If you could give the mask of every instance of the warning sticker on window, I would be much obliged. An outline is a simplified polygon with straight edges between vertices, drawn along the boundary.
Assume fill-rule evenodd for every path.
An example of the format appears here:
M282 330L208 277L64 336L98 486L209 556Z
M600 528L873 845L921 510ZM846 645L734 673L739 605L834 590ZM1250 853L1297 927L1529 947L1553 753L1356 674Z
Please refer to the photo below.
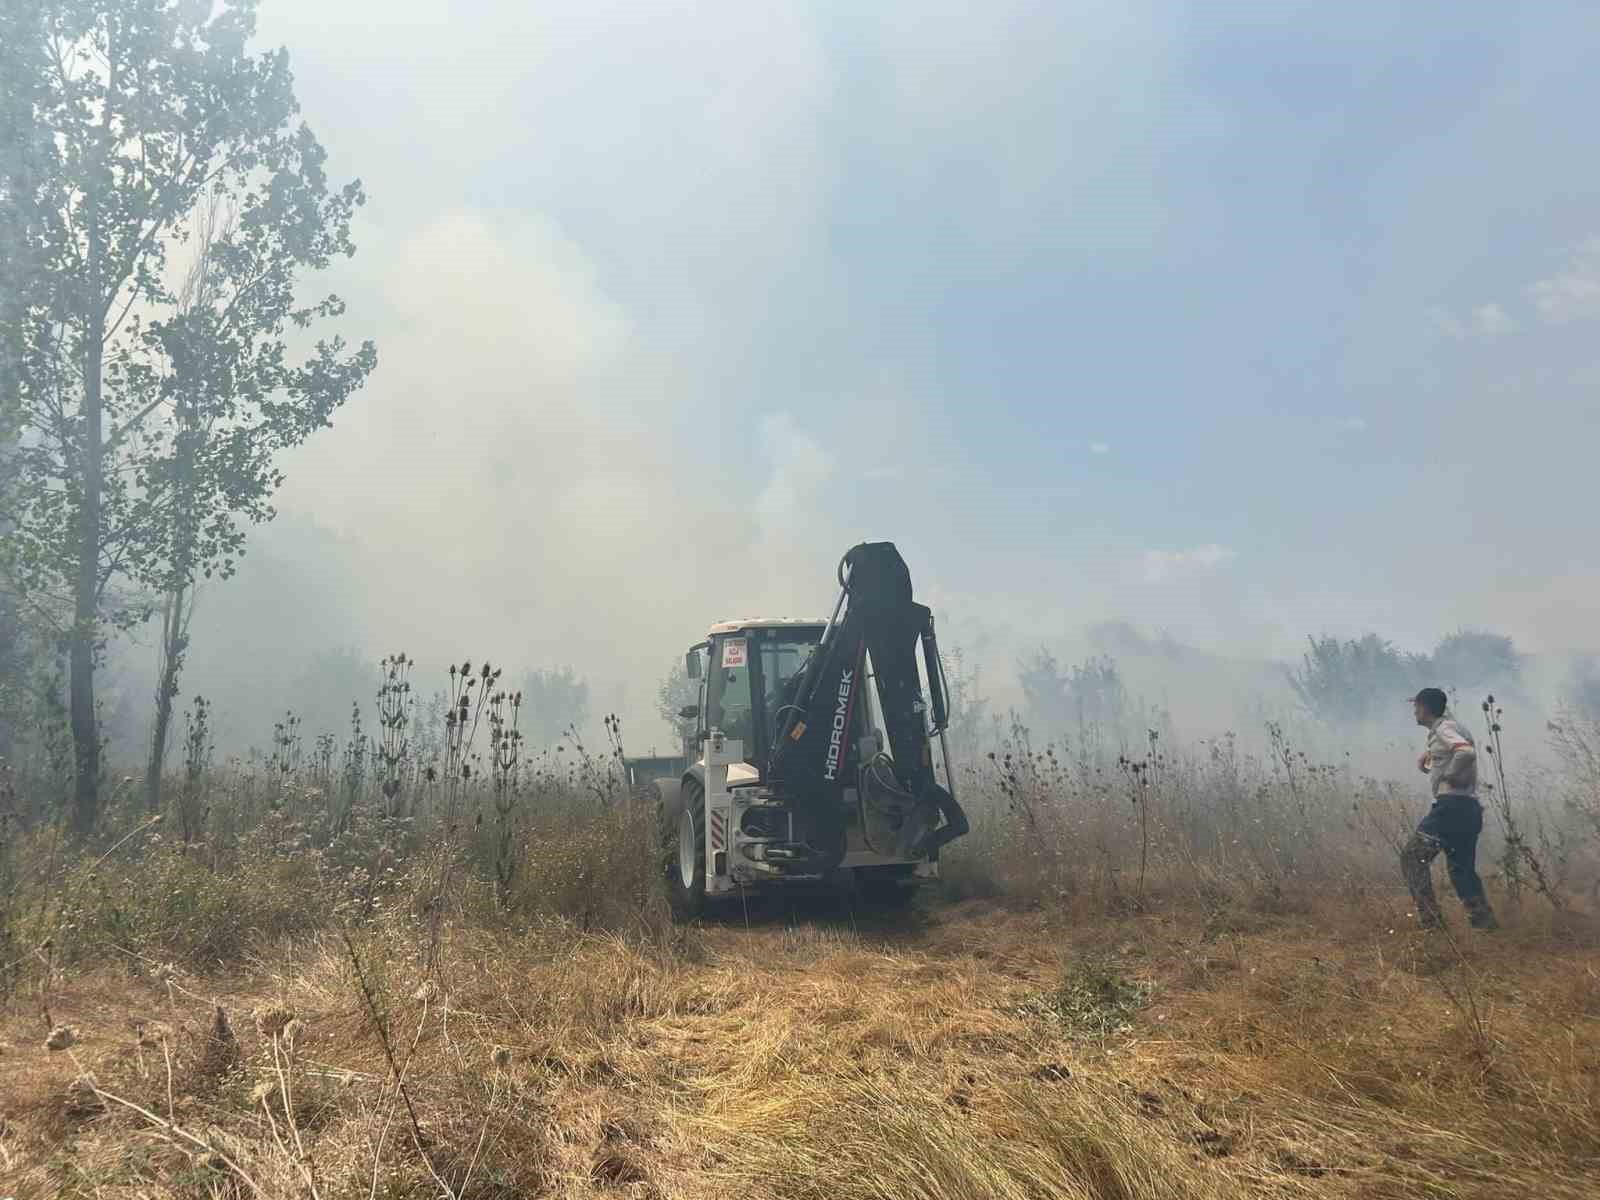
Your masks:
M746 640L742 638L727 639L723 644L722 659L722 668L728 668L742 667L746 665Z

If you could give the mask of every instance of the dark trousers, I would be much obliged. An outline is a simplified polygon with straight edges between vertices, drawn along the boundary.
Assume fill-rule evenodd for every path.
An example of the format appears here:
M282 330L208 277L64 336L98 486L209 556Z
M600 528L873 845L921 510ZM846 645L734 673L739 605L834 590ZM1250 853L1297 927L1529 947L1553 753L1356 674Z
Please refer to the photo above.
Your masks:
M921 849L927 851L930 862L938 862L940 850L945 843L969 833L970 826L964 811L949 791L930 781L928 790L939 813L943 816L945 823L925 836L921 843Z
M1476 799L1468 796L1445 795L1437 797L1403 850L1402 857L1407 883L1415 903L1419 920L1425 926L1438 925L1440 914L1432 883L1430 867L1434 858L1442 851L1454 890L1468 912L1471 923L1480 928L1493 926L1495 922L1475 866L1476 849L1483 822L1482 808Z

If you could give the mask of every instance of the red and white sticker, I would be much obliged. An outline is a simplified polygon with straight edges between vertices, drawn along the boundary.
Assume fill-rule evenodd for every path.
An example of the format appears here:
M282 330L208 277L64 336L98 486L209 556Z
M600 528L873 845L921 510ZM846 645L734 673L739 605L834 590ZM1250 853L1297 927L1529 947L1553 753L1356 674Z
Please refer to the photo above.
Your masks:
M722 668L742 667L746 665L746 639L742 638L727 639L723 644L722 657Z

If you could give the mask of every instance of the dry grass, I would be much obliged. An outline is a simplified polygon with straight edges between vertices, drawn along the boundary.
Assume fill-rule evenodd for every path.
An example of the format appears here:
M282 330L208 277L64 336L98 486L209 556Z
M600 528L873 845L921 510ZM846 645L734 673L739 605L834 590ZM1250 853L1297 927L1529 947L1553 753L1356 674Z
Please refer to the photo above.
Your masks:
M216 976L95 969L57 984L48 1021L19 994L3 1017L0 1195L35 1196L441 1196L862 1197L1591 1196L1600 1158L1600 932L1592 916L1525 912L1492 939L1412 933L1397 896L1371 894L1356 900L1329 897L1292 916L1199 914L1180 904L1114 919L1069 909L1017 913L980 902L928 906L883 926L846 913L772 911L663 939L586 934L556 922L513 932L456 928L432 984L415 967L415 937L400 922L370 926L354 939L366 995L342 938L332 933L259 949L244 967ZM74 1026L77 1044L64 1052L44 1048L49 1024ZM304 1025L291 1052L268 1034L291 1013ZM224 1053L211 1035L220 1005L238 1046ZM378 1029L381 1021L406 1084L401 1096ZM99 1090L67 1094L85 1072ZM1117 1019L1095 1020L1097 994ZM129 1019L149 1021L140 1046Z
M1417 932L1394 858L1417 813L1405 789L1314 764L1275 734L1268 758L1245 756L1230 739L1170 750L1153 734L1141 757L1030 749L1021 737L965 781L974 829L942 859L946 890L895 916L774 905L685 930L664 921L653 808L617 787L608 762L585 754L468 780L466 749L390 756L353 734L343 773L281 751L269 771L246 764L208 772L192 823L115 809L90 845L70 846L40 821L0 845L0 1197L467 1198L600 1195L767 1200L881 1198L1590 1196L1600 1164L1600 919L1577 903L1584 854L1549 854L1571 903L1510 902L1507 875L1486 871L1503 930ZM1566 808L1583 817L1592 781L1574 776Z

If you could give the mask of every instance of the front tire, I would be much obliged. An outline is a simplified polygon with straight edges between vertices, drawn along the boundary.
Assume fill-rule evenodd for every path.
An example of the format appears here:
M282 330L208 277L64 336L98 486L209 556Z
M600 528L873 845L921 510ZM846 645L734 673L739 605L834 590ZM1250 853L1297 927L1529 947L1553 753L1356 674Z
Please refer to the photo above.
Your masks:
M677 795L663 806L659 831L667 894L674 921L681 923L699 918L704 913L706 888L704 810L703 791L697 782L686 782Z

